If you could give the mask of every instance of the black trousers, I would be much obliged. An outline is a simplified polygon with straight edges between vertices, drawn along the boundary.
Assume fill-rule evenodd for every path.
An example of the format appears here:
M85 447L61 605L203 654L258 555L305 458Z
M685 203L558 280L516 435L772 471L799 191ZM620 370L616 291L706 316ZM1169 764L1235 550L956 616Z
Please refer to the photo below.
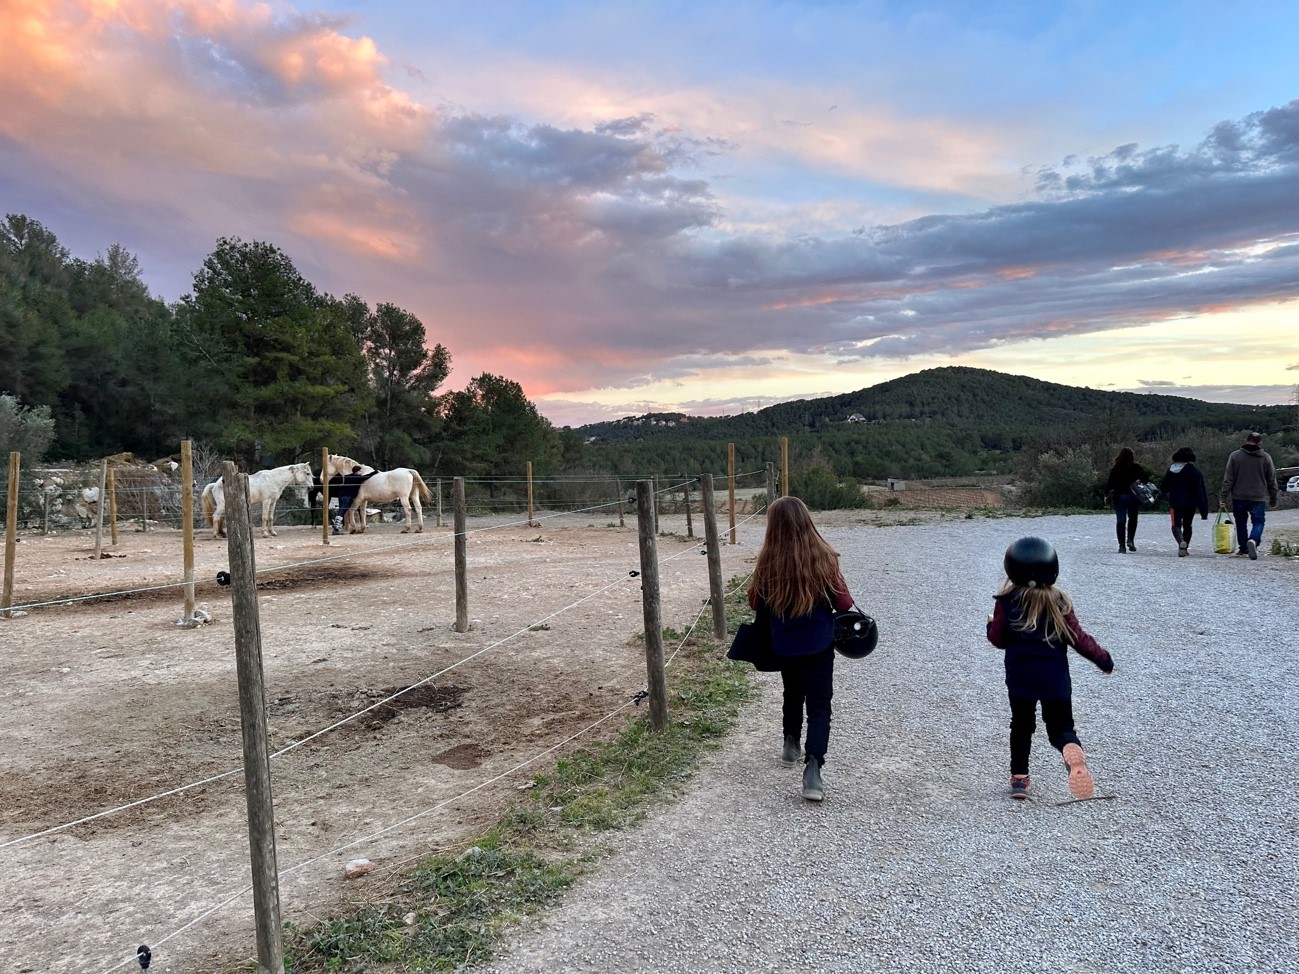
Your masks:
M1189 544L1192 538L1193 524L1196 514L1196 508L1172 508L1170 514L1172 532L1175 540Z
M1011 775L1028 775L1032 738L1036 729L1036 712L1038 703L1036 699L1010 696L1011 716L1010 733ZM1061 752L1068 743L1081 744L1075 731L1071 700L1041 700L1042 715L1051 745Z
M807 736L804 750L809 759L815 759L823 765L828 745L833 687L833 668L835 651L831 648L813 655L782 658L780 670L784 689L782 714L784 736L801 738L805 708L807 717Z

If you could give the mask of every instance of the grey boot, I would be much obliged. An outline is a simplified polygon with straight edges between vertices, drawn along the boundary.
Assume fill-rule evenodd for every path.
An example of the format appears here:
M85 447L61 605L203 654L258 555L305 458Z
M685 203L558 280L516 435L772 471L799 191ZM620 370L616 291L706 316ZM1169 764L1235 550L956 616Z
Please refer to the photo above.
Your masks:
M816 757L809 755L806 760L803 776L802 797L811 801L822 801L824 796L824 788L821 773L821 765Z
M784 741L781 762L784 767L794 767L798 762L802 756L802 752L798 737L786 735Z

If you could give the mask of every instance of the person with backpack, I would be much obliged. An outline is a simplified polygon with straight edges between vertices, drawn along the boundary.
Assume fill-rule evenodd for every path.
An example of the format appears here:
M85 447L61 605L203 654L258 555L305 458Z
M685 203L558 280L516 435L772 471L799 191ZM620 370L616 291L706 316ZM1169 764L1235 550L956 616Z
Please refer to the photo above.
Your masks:
M1178 545L1178 557L1186 557L1189 552L1194 516L1198 510L1201 520L1207 520L1209 503L1205 481L1201 471L1195 466L1196 456L1195 451L1187 445L1173 453L1172 463L1160 482L1159 488L1169 499L1172 534Z
M1116 517L1116 531L1119 553L1134 552L1140 502L1133 485L1147 479L1146 470L1136 462L1134 452L1129 448L1123 447L1116 456L1107 480L1107 499L1112 503Z

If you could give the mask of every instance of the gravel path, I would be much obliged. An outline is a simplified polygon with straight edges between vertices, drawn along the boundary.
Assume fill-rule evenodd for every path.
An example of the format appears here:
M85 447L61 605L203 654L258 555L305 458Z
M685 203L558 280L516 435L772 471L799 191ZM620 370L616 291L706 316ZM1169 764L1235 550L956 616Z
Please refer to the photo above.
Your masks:
M1294 779L1299 740L1299 564L1267 556L1255 562L1210 554L1210 525L1197 520L1194 557L1178 559L1163 517L1144 519L1136 554L1117 555L1110 516L956 521L909 527L829 529L855 596L881 622L881 647L865 662L839 660L825 802L818 807L799 797L800 772L779 767L779 679L764 676L764 694L723 749L710 758L684 798L620 840L623 848L554 910L526 927L492 972L730 972L814 970L825 972L1299 972L1299 792ZM1006 544L1025 533L1049 537L1062 555L1061 584L1074 596L1081 621L1116 657L1112 679L1073 655L1075 716L1104 800L1070 805L1059 758L1038 728L1033 758L1035 800L1018 804L1006 797L1008 716L1000 657L982 635ZM1299 525L1299 512L1269 512L1269 524Z

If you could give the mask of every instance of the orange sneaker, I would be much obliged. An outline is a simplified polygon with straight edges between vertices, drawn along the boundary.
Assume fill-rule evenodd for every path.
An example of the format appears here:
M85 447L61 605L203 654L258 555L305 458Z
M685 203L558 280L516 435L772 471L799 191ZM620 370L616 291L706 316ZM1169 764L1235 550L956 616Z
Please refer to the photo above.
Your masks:
M1010 786L1010 794L1012 798L1020 800L1028 799L1031 782L1029 775L1012 775Z
M1087 799L1092 797L1094 793L1094 779L1087 766L1085 753L1078 744L1070 743L1063 748L1063 759L1069 773L1068 784L1069 790L1074 799Z

